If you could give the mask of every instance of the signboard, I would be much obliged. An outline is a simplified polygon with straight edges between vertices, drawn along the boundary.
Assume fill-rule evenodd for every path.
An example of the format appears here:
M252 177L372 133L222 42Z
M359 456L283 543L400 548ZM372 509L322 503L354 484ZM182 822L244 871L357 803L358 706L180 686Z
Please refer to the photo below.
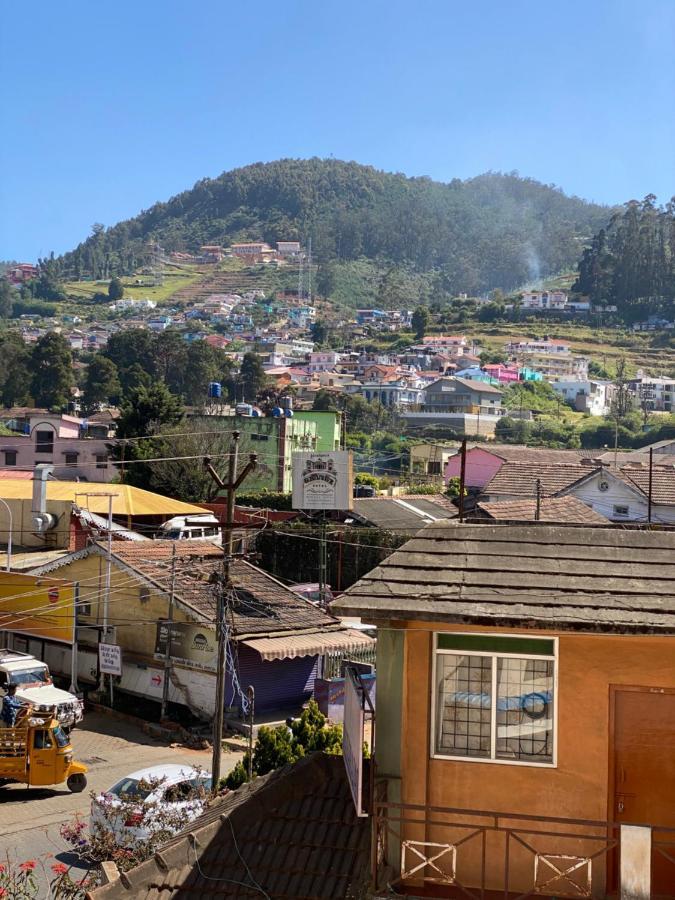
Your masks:
M313 510L348 510L353 507L352 451L304 452L293 452L292 483L293 487L292 504L294 509Z
M175 660L196 667L215 671L217 663L217 647L215 626L199 625L188 623L173 623L171 627L170 656ZM169 626L169 622L160 622L157 626L155 648L155 657L164 659L166 654Z
M32 576L9 572L0 572L0 629L28 635L32 637L57 641L72 644L74 639L76 596L76 585L70 581L43 576Z
M364 817L368 815L363 808L363 755L364 733L364 707L363 692L356 673L351 669L347 667L345 681L343 740L343 758L357 817Z
M99 646L99 665L101 673L119 676L122 676L122 661L121 646L113 644L105 644L101 643Z

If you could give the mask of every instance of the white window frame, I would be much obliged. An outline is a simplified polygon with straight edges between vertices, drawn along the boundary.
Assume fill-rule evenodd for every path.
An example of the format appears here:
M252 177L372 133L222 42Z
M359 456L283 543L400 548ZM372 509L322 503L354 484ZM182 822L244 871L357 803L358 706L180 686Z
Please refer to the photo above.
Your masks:
M558 768L558 676L559 642L558 637L539 634L491 634L484 632L450 632L446 631L433 633L430 702L430 758L457 762L523 766L541 768ZM540 762L496 758L497 720L497 666L492 663L491 699L491 744L489 757L458 756L439 753L436 749L437 662L439 655L443 655L491 657L493 661L500 658L531 660L553 660L553 707L552 711L553 735L552 762ZM470 650L452 650L438 649L438 638L444 635L453 635L458 637L507 638L524 639L529 638L553 641L553 655L516 653Z

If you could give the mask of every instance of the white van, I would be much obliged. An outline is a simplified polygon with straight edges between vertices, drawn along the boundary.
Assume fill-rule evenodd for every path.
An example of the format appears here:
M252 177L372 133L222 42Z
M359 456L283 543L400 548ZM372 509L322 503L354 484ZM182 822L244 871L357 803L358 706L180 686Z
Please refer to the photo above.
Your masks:
M220 526L214 514L205 513L204 515L197 514L184 516L176 516L161 525L154 539L179 541L188 540L206 540L222 547L222 535Z
M0 697L5 696L8 684L17 684L16 696L34 707L36 711L45 712L56 707L56 716L61 725L67 728L73 727L83 719L83 702L70 693L54 686L47 664L29 654L14 650L0 650Z

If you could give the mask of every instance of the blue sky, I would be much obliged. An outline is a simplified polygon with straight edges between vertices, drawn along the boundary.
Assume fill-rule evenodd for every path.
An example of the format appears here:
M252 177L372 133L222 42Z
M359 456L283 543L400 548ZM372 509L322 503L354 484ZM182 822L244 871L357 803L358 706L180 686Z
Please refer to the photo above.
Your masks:
M519 172L589 199L615 204L653 192L665 202L675 191L675 2L668 0L566 0L552 3L530 0L416 0L367 0L262 2L147 0L105 2L21 0L0 9L0 259L27 260L68 249L87 236L94 221L110 225L192 185L197 180L241 165L284 157L331 156L367 163L387 170L448 180L494 170Z

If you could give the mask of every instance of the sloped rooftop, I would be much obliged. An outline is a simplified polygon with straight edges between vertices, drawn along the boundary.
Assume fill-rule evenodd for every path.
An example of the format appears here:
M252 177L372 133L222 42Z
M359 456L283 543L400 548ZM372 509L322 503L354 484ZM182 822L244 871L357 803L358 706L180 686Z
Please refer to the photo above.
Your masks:
M567 524L594 525L610 525L610 520L575 497L567 495L562 497L545 497L540 501L539 522ZM536 499L521 499L478 504L478 509L495 521L517 523L526 523L535 521L537 513L537 504Z
M257 779L220 799L186 831L169 842L151 859L122 875L119 881L101 887L86 895L93 900L199 900L205 897L266 897L292 900L337 900L362 897L369 873L370 819L356 817L342 758L315 753L296 763Z
M452 520L429 525L341 595L331 606L337 615L362 617L367 621L396 619L507 626L512 625L597 632L675 634L675 532L611 529L534 524L530 526L459 524Z

